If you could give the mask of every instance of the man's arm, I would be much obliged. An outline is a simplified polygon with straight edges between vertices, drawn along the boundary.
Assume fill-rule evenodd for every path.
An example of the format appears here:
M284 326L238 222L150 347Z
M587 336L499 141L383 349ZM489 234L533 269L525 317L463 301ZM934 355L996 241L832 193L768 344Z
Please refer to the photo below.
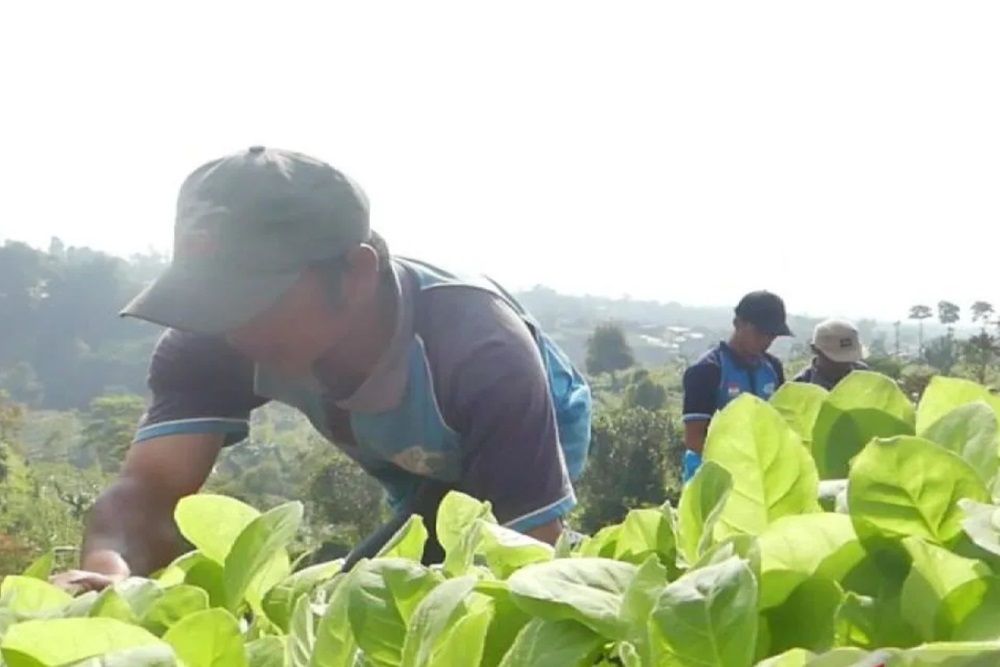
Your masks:
M563 518L578 502L568 474L545 369L536 342L519 316L495 297L466 290L442 290L432 296L437 299L431 331L425 336L445 419L461 436L465 455L464 476L459 490L490 502L499 523L554 545L563 531Z
M684 424L684 435L685 447L689 450L700 454L703 449L709 421L716 410L717 402L717 394L720 378L720 371L717 365L707 362L700 362L686 368L683 377L683 399L682 420Z
M137 429L136 435L117 480L102 492L88 516L81 552L80 569L115 576L139 575L144 576L170 563L183 546L172 516L177 503L183 497L197 492L206 480L222 447L245 438L251 410L265 402L253 394L253 366L220 340L170 330L161 337L151 359L148 383L153 398Z

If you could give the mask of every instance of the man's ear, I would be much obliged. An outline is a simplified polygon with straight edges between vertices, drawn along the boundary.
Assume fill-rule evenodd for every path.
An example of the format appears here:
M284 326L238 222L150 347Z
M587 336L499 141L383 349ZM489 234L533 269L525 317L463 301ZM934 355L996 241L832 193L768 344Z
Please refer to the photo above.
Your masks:
M349 252L346 256L348 267L346 272L343 297L347 302L353 304L367 301L375 297L379 283L380 263L378 255L374 248L367 244L360 244Z

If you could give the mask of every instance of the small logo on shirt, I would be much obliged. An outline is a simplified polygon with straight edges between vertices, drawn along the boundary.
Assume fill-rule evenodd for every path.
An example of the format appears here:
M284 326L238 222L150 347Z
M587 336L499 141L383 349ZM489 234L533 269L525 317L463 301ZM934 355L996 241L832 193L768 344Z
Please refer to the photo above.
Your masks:
M773 394L775 390L775 384L772 382L767 382L763 387L763 392L765 396L769 396Z
M727 392L730 398L737 396L741 393L741 387L737 384L727 384Z

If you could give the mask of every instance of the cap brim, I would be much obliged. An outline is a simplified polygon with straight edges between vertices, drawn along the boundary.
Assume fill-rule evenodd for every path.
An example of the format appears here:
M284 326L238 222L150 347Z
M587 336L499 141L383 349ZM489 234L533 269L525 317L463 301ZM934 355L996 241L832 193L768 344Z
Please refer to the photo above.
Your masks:
M121 317L131 317L168 327L207 334L220 334L242 326L275 303L296 283L299 273L275 274L247 274L236 276L208 268L181 267L172 264L167 271L145 289L120 311Z
M850 351L846 353L842 353L838 350L832 352L828 352L818 348L827 358L836 363L856 363L864 360L868 355L867 346L861 345L860 349Z
M795 336L785 321L780 324L775 326L763 328L758 326L769 335L780 336Z

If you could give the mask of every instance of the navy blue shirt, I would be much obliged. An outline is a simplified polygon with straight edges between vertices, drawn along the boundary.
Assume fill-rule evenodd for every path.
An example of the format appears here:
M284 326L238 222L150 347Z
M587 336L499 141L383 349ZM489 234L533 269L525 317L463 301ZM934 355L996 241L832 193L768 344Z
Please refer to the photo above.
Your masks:
M747 363L733 351L726 342L720 341L685 370L683 378L683 421L709 421L712 415L741 393L750 392L766 400L785 382L783 365L778 358L766 352L754 363Z
M814 358L811 364L798 373L793 379L794 382L799 382L815 384L831 391L838 382L822 375L817 366ZM870 368L865 362L856 362L851 364L851 370L870 370Z

